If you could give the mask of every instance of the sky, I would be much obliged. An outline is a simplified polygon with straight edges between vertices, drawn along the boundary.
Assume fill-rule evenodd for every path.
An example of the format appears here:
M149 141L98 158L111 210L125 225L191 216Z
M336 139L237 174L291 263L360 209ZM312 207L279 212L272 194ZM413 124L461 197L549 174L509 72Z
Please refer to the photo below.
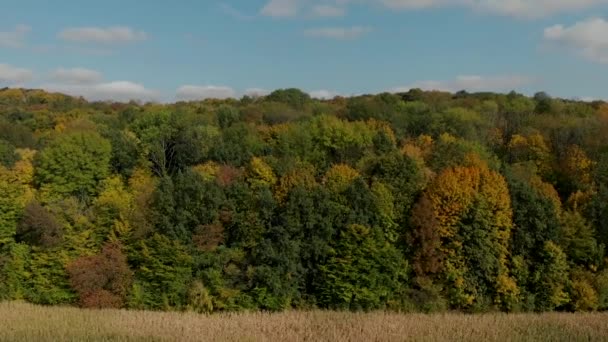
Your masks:
M204 0L95 0L3 0L0 12L0 87L40 88L84 97L91 100L131 100L171 102L175 101L260 95L279 88L297 87L319 98L385 92L396 92L416 88L452 91L516 91L528 94L543 90L555 97L586 99L608 99L608 0Z

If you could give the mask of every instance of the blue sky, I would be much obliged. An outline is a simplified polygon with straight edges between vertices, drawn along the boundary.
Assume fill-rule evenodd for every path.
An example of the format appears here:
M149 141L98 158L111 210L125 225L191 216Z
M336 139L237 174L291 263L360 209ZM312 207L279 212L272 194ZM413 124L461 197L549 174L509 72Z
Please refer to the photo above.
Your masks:
M153 0L58 1L5 0L0 13L0 86L43 88L97 99L170 101L211 97L239 97L246 93L261 93L278 88L298 87L318 97L405 90L415 86L427 89L480 91L485 90L506 92L513 89L529 94L542 90L559 97L606 99L608 95L605 84L608 77L608 0L244 0L206 1L182 0L169 1Z

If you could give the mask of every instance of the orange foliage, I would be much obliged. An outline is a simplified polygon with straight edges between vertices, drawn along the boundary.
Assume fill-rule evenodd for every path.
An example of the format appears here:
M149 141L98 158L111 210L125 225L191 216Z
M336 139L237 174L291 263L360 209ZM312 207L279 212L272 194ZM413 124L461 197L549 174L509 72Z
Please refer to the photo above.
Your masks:
M103 308L119 308L123 306L127 293L132 281L132 273L129 269L126 256L122 253L120 244L106 244L103 248L100 254L92 256L82 257L74 261L67 266L71 286L78 294L80 298L80 303L82 307Z

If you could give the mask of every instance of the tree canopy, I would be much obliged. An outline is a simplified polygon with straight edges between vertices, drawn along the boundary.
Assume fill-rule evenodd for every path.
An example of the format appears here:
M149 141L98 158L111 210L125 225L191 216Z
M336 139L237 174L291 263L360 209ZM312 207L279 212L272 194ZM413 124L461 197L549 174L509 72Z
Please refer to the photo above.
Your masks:
M532 97L515 94L426 92L418 89L399 94L384 94L318 100L297 89L281 89L261 97L166 104L93 102L35 90L0 89L0 300L25 300L33 303L158 310L190 310L201 313L225 311L307 309L434 311L584 311L608 309L608 163L608 105L558 99L541 92Z

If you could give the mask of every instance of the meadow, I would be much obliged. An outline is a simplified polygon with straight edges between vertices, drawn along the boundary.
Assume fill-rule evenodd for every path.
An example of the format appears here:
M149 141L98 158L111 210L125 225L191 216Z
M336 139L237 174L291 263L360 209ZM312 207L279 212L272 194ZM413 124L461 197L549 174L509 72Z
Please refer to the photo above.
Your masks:
M604 313L491 314L469 315L454 313L429 315L419 314L402 314L379 312L367 313L333 312L329 311L289 312L272 314L259 312L251 313L202 315L191 313L132 311L120 310L91 310L66 307L46 307L16 302L0 303L0 341L321 341L608 341L608 314Z

